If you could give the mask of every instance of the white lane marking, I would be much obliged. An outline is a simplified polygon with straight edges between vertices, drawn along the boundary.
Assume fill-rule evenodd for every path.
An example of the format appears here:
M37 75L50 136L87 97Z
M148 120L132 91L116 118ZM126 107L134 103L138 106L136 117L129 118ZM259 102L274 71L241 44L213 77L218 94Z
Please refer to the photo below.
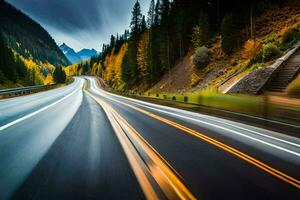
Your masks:
M212 121L227 125L228 126L234 127L234 128L242 130L253 133L254 134L264 137L281 142L293 146L300 148L300 144L299 144L285 140L268 135L261 133L260 133L256 131L241 127L237 126L233 124L230 124L224 121L219 120L214 118L209 117L211 116L205 116ZM142 103L130 102L136 105L143 106L141 107L151 108L151 107L141 104ZM193 119L201 121L203 121L203 120L192 118ZM173 109L165 108L168 110L172 110ZM202 117L200 116L193 116L196 117ZM179 110L178 112L183 112ZM192 113L191 115L193 115ZM174 110L175 112L175 109Z
M2 131L18 123L35 115L36 115L41 112L61 102L69 97L80 90L82 89L80 88L81 89L77 89L71 93L57 101L36 111L22 117L6 124L0 127L0 131ZM82 82L81 80L81 84L82 86Z
M270 143L253 137L243 134L234 130L229 129L224 127L206 122L196 119L180 115L166 111L161 110L154 108L146 106L143 106L153 110L175 116L177 117L186 119L194 121L211 126L224 130L230 132L234 133L237 135L245 137L254 141L260 142L261 143L272 147L286 152L294 155L300 157L300 153L298 153L276 145ZM122 102L114 99L110 97L106 97L113 101L117 102L122 104ZM99 93L97 94L103 95L101 93L94 89L94 92Z
M146 102L140 101L138 100L125 97L109 93L109 95L110 95L125 99L136 105L149 108L149 106L157 107L162 109L171 110L178 112L184 113L186 114L193 115L193 117L208 118L213 121L216 122L224 124L228 126L235 127L233 128L239 129L250 132L257 135L271 139L293 146L300 148L300 144L299 144L292 142L279 138L261 133L253 130L237 126L237 125L230 124L224 120L225 121L221 121L222 119L215 118L208 115L198 114L200 113L195 113L175 108L153 104ZM279 134L281 133L274 132L274 133ZM199 119L195 119L195 120L199 120L200 121ZM95 88L95 84L94 82L94 86ZM147 105L142 105L145 104Z

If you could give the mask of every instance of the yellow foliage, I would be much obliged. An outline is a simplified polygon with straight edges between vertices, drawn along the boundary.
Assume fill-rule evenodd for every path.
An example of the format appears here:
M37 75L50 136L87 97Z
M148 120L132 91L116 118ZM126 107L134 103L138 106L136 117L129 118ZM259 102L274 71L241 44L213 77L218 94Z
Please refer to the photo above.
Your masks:
M67 77L74 76L82 75L82 67L78 72L78 65L80 64L72 64L74 65L70 65L64 68L64 70L66 74Z
M44 85L49 85L54 84L54 80L52 75L49 73L45 79L44 81Z
M21 59L22 60L29 71L33 71L35 73L31 75L31 79L35 81L33 82L38 85L41 85L46 83L44 82L49 82L49 80L46 81L44 76L43 76L42 72L45 72L49 74L52 74L55 69L55 67L51 64L47 62L48 63L44 63L40 61L36 61L31 57L27 59L20 55L19 55Z
M146 32L142 34L141 38L138 45L137 56L137 62L139 70L141 74L141 76L145 76L149 74L149 65L150 67L149 60L150 62L149 53L149 31L146 31Z
M114 48L111 53L112 54L107 55L104 62L105 69L106 69L104 74L103 75L104 79L115 86L118 86L122 84L121 76L122 70L122 65L123 59L128 49L128 46L126 42L125 44L123 44L118 53L119 54L114 55ZM101 71L102 67L100 64L100 69Z
M253 57L255 55L259 48L260 44L258 41L251 39L250 39L246 41L244 45L244 54L242 54L246 57L245 58Z
M33 69L37 67L37 65L30 57L29 59L25 59L23 60L25 64L28 69Z

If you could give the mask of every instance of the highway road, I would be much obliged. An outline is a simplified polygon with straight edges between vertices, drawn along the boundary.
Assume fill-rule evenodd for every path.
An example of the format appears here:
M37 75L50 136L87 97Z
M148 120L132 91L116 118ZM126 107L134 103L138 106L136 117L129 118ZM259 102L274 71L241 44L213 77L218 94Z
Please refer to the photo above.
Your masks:
M0 199L50 199L191 199L205 199L209 200L226 199L300 199L300 139L280 133L211 116L145 102L109 93L100 88L101 82L92 77L77 77L73 83L65 87L34 94L0 101Z

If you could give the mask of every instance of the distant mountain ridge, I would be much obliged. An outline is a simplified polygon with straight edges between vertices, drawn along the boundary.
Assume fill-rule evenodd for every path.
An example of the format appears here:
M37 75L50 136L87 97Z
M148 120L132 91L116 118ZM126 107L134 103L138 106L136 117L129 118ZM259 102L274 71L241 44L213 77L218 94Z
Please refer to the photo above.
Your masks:
M97 55L97 51L94 49L83 49L80 51L76 53L80 56L80 57L82 61L90 59L91 57Z
M72 64L79 63L85 60L87 60L96 55L97 55L97 51L94 49L83 49L77 52L73 49L64 43L63 44L59 46L60 50L64 53L67 58Z
M69 64L69 63L65 55L61 52L53 38L50 35L42 26L20 11L13 6L6 2L2 0L0 0L0 31L3 35L9 47L16 51L18 53L26 58L32 57L33 59L44 62L48 62L54 65L54 66L59 65L65 66Z
M81 62L81 59L79 55L71 48L64 43L63 44L59 46L59 47L64 54L67 58L72 64Z

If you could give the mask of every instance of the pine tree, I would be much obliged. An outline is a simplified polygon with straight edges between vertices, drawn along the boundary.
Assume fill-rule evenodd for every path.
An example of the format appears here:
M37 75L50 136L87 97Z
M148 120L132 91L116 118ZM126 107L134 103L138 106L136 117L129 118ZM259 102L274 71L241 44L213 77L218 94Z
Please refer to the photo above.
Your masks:
M148 13L147 23L149 27L152 27L154 25L155 13L155 4L154 0L151 0L149 8Z
M1 55L0 64L0 69L6 78L15 82L16 82L17 78L17 74L15 61L14 58L14 54L10 48L8 47L7 46L6 42L5 42L2 34L0 34L0 57Z
M154 25L157 26L160 24L160 3L161 5L160 0L157 0L155 7L155 10L154 15L155 13L154 18Z
M115 39L114 35L111 35L110 42L110 47L113 48L114 47L116 42L116 37Z
M169 0L162 0L162 2L159 8L160 17L161 21L160 26L160 56L159 56L161 64L162 71L169 70L170 70L170 45L169 25L169 18L170 8L170 4Z
M141 25L141 31L142 33L146 31L145 30L147 29L146 19L145 21L145 17L143 14Z
M23 81L26 78L27 74L27 69L24 63L21 59L19 55L17 55L16 58L15 63L18 76L18 78L22 79Z
M130 25L131 31L131 37L136 40L139 34L140 34L141 28L142 17L140 4L138 0L137 0L135 4L132 12L132 16Z
M222 49L226 54L229 54L236 48L237 44L237 31L235 22L233 14L230 13L230 14L225 15L222 21L221 27L222 43L221 41Z
M149 27L148 42L148 49L147 47L148 53L147 51L148 57L148 61L149 67L148 65L149 71L149 81L150 85L153 85L154 80L153 75L154 77L154 68L153 63L154 65L153 56L153 42L154 44L153 36L153 32L155 20L155 1L153 0L151 0L148 12L148 16L147 21Z
M58 84L65 83L66 79L66 75L64 69L63 71L62 67L56 67L54 73L53 72L53 77L56 83Z
M127 57L128 55L128 61L130 68L130 74L132 82L137 82L138 75L137 56L137 50L139 38L141 31L142 16L141 11L140 5L138 0L137 0L135 4L132 12L132 16L130 25L131 31L130 36L131 36L128 43L128 52Z

